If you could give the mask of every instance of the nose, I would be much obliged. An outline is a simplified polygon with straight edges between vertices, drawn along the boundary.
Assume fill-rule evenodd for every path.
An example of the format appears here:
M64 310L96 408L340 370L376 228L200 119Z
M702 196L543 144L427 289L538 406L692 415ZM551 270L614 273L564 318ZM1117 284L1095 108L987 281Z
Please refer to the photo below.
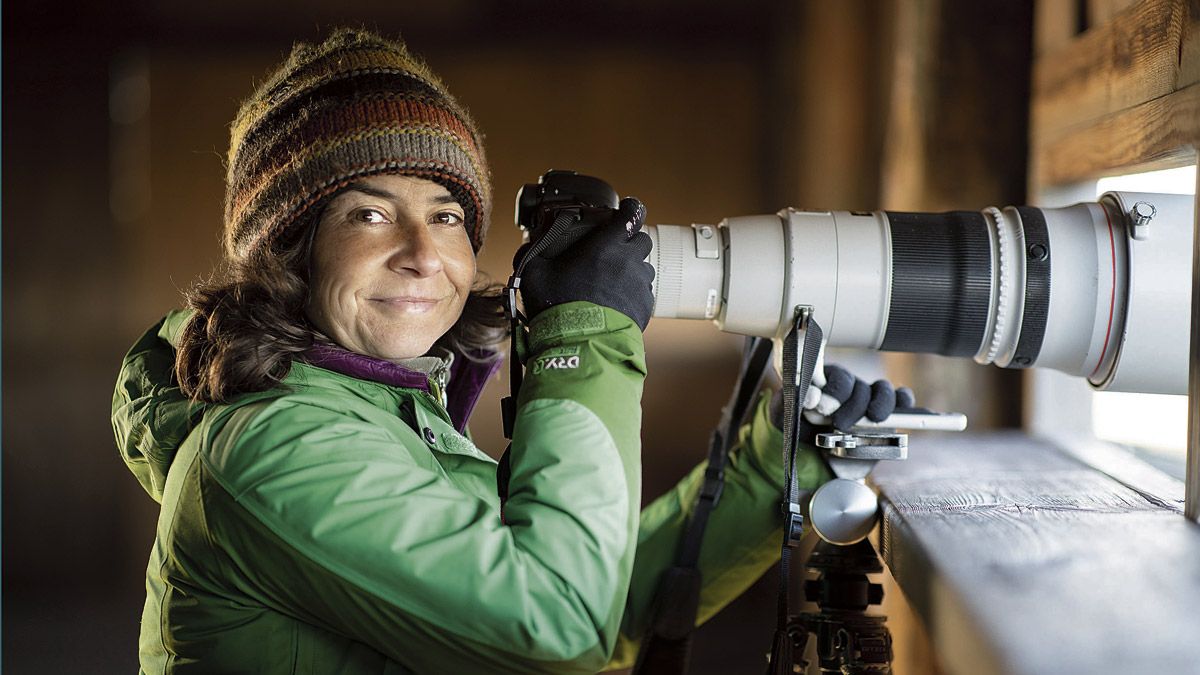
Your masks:
M443 269L443 262L438 243L428 227L421 221L409 221L397 230L397 239L393 252L388 261L389 266L393 271L419 277L427 277L435 275Z

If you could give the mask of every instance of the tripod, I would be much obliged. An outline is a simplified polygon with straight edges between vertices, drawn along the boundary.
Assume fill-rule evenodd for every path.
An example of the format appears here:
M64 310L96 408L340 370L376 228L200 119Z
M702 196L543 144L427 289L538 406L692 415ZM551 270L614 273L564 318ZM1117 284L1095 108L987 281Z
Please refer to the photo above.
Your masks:
M819 672L846 675L890 675L892 656L891 636L885 624L886 616L865 614L866 607L881 604L883 596L882 586L869 581L867 575L882 572L883 567L872 545L866 539L847 546L820 541L806 562L806 569L818 573L817 578L804 581L804 593L807 600L818 605L818 611L794 615L789 622L789 631L794 643L793 672L806 673L809 663L803 656L810 636L816 636L816 650Z
M818 575L803 584L805 600L817 604L817 610L788 615L787 634L792 643L790 664L780 663L772 672L808 673L809 664L804 652L811 636L816 636L816 658L820 673L846 675L891 675L892 639L883 615L866 615L867 607L882 604L883 586L871 582L868 575L883 572L883 565L866 536L878 521L878 498L865 484L865 478L880 459L901 460L907 457L907 435L884 431L853 430L849 433L835 432L815 435L816 445L824 449L826 461L836 478L818 489L811 499L808 516L813 531L820 538L804 563L805 569Z

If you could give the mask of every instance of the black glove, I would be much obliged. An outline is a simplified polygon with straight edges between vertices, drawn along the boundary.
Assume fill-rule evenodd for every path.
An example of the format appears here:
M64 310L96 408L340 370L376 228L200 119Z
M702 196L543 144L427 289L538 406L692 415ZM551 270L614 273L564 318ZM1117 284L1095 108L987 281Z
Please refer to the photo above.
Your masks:
M878 380L870 385L840 366L830 364L823 367L826 383L821 390L821 401L811 410L828 415L832 426L841 430L851 429L864 415L869 421L878 422L884 420L897 409L907 409L915 407L915 398L912 390L907 387L894 388L888 380ZM782 428L783 412L782 389L775 392L771 402L771 420L778 428Z
M594 223L593 229L576 242L553 258L534 255L525 263L520 288L526 315L530 319L549 307L573 301L587 301L619 311L633 320L644 331L652 313L654 302L651 285L654 278L654 268L645 260L652 249L652 241L648 235L640 231L645 217L645 208L639 200L628 196L621 201L617 209L600 216L584 215L603 221ZM519 249L514 260L514 268L518 268L530 246L526 244Z
M830 364L825 366L826 385L822 390L822 400L827 396L841 404L836 409L828 414L834 427L843 430L849 429L863 417L873 422L879 422L887 418L898 408L905 409L915 407L915 398L911 389L907 387L894 388L888 380L878 380L870 385L839 366ZM819 412L822 406L818 405Z

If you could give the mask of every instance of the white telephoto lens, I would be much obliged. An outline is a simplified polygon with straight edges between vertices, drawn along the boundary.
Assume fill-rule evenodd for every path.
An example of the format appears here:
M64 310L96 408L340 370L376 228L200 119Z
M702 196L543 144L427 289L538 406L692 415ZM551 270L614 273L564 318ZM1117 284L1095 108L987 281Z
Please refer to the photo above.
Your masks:
M865 212L782 210L779 214L728 218L717 225L647 226L654 245L648 260L655 266L656 317L712 320L724 331L773 338L783 337L798 305L811 307L831 346L962 356L1008 368L1047 367L1085 378L1097 389L1186 394L1191 292L1192 200L1190 196L1108 192L1100 201L1056 209L1020 207L939 213ZM1140 216L1135 239L1130 214L1137 207Z

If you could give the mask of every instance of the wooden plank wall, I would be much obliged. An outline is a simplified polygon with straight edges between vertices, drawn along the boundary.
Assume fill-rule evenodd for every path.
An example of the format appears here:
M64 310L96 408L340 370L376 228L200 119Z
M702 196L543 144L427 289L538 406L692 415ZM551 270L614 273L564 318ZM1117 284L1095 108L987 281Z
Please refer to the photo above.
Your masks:
M1042 0L1038 3L1037 56L1034 66L1030 114L1030 188L1036 190L1095 177L1131 166L1175 166L1193 161L1193 148L1200 137L1200 3L1196 0L1095 0L1087 4L1087 30L1076 35L1070 30L1079 24L1078 4L1064 0Z

